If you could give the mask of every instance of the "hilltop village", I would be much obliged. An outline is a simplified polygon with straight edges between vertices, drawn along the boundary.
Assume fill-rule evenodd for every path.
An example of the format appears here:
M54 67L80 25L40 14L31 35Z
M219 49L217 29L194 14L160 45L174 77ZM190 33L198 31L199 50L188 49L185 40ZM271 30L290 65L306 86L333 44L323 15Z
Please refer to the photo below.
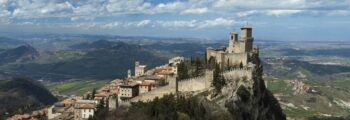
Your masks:
M126 71L128 76L124 79L114 79L104 86L96 90L86 93L82 96L71 96L59 102L44 110L43 114L47 115L47 119L58 120L66 119L85 120L94 116L98 108L102 106L107 107L109 111L115 110L120 106L130 106L132 102L136 102L141 101L145 102L150 101L157 97L160 98L168 94L173 94L177 93L195 95L207 91L213 91L213 81L215 81L215 70L208 67L202 73L195 77L191 77L183 79L179 78L179 65L187 60L183 57L178 56L170 59L167 64L146 70L147 65L144 65L136 60L133 75L131 70ZM273 110L280 110L279 106L269 104L275 104L266 99L273 99L271 95L267 92L264 81L262 79L262 67L259 60L259 51L257 47L253 45L252 28L248 25L244 25L241 29L241 34L239 38L237 32L231 32L229 36L229 46L222 48L207 48L205 56L205 61L209 64L216 64L221 70L220 74L226 79L226 86L222 86L218 95L210 95L207 99L217 101L219 105L231 111L239 110L240 112L234 113L235 116L242 116L237 119L246 119L247 115L251 115L251 119L264 118L274 120L274 119L285 118L284 114ZM239 94L242 89L250 95L250 99L243 101L245 96ZM22 117L36 117L29 115L17 115L12 118L19 119ZM246 106L251 106L248 108L242 108Z

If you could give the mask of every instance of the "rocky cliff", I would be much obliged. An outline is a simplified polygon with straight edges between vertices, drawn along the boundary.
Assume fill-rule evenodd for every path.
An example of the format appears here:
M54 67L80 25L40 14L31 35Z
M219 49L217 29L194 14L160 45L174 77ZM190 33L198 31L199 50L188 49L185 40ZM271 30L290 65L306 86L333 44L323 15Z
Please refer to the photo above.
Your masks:
M213 99L215 101L221 106L225 108L232 114L232 118L239 120L285 120L286 118L285 114L283 113L281 108L278 102L271 93L266 87L262 78L262 66L258 63L260 63L258 57L255 63L256 66L251 70L252 72L251 77L241 73L239 78L235 75L230 76L224 74L233 74L238 72L233 71L230 73L224 73L223 75L226 81L226 85L221 89L221 93L215 96Z

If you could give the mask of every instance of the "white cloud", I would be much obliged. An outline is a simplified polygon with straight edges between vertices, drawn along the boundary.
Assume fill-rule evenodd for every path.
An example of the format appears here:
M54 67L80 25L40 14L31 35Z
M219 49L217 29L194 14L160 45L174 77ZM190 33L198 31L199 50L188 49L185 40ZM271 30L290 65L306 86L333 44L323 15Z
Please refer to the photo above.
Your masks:
M233 15L237 15L240 17L255 15L257 14L278 16L285 15L291 15L299 13L310 13L320 11L319 13L337 15L349 15L347 14L343 14L350 11L350 0L251 0L247 1L239 0L199 0L177 1L153 4L143 0L86 0L82 1L76 0L16 0L12 1L6 0L0 0L0 16L8 15L19 18L24 17L30 17L34 18L39 17L43 17L60 16L64 17L87 16L93 17L102 16L116 16L122 14L153 14L166 13L189 14L204 14L213 12L217 14ZM10 8L14 10L8 11L7 8Z
M198 24L197 20L183 21L185 20L178 20L176 21L159 21L157 22L161 27L166 28L171 28L169 29L178 28L192 28L197 27L197 23Z
M268 15L278 16L285 15L290 15L300 13L304 11L301 10L267 10L266 13Z
M205 8L193 8L187 9L181 12L181 14L203 14L208 12L208 8L204 7Z
M238 22L234 21L236 20L228 19L221 18L217 18L213 20L206 20L199 25L198 27L201 28L214 27L219 26L230 27Z
M141 21L137 23L136 22L136 27L144 27L151 24L151 20L143 20Z
M111 23L100 24L99 27L103 29L126 29L139 28L143 28L151 25L152 23L152 21L150 20L144 20L140 21L134 21L130 22L120 21L111 22Z
M176 21L159 21L157 22L161 27L173 29L174 28L195 28L197 29L208 28L221 26L222 27L230 27L236 24L237 22L235 20L222 18L215 18L217 19L209 20L205 20L201 21L197 20L193 20L183 21L184 20Z
M189 29L187 28L194 29L201 29L217 27L231 27L236 24L241 22L238 22L232 19L228 19L219 17L219 18L207 20L175 20L163 21L159 20L155 21L149 20L148 19L137 21L117 21L105 23L92 22L90 25L89 22L83 22L76 24L57 24L57 27L70 28L92 29L98 28L101 29L137 29L141 28L154 27L166 29ZM24 23L20 24L24 26Z
M109 0L106 4L106 9L108 12L117 14L118 13L141 13L145 10L150 8L151 6L151 4L143 1L144 0Z
M24 21L28 19L44 19L54 17L63 18L69 22L84 22L99 23L94 26L104 26L104 28L135 28L151 26L156 26L176 28L205 28L219 26L229 26L236 23L234 20L224 18L240 18L240 19L251 16L273 16L310 15L314 16L318 15L339 16L350 16L350 0L251 0L247 1L239 0L191 0L181 1L177 0L165 3L151 3L145 0L0 0L0 22L4 23L15 22L17 20ZM138 19L150 18L155 19L154 21L148 20L134 21L128 22L126 18L130 15L145 15ZM210 20L203 20L206 15L211 17L215 16L220 18ZM171 17L164 19L164 16L168 15L169 13ZM34 21L33 23L44 21L42 20ZM101 22L99 18L104 18ZM109 22L114 20L119 22ZM158 15L162 15L161 19ZM107 18L109 20L102 21ZM175 18L178 20L170 20ZM51 20L48 22L56 22Z
M71 21L92 21L96 18L93 17L87 16L73 16L72 18L71 16Z
M12 14L15 17L20 17L18 18L25 17L32 17L30 18L41 17L60 16L64 16L69 15L72 13L73 9L73 7L71 3L67 1L60 2L56 2L43 0L35 0L31 1L25 0L19 0L17 1L11 1L10 5L14 8L15 8Z
M261 13L262 12L260 12L256 10L252 10L248 11L238 12L236 15L239 17L244 17L253 15Z
M184 2L174 1L176 2L165 3L161 3L157 5L148 12L151 13L153 13L151 14L158 13L174 12L176 12L182 10L186 8L186 4Z
M236 14L238 17L244 17L258 15L276 16L278 17L281 16L291 15L298 14L304 12L303 10L286 10L282 9L280 10L254 10L239 12Z

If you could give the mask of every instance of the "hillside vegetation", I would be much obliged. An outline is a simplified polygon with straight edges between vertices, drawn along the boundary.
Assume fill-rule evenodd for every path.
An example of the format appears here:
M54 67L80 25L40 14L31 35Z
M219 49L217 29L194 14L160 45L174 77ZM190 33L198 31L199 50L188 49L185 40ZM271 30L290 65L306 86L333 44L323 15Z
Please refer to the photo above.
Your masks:
M47 87L51 92L56 93L67 95L82 95L87 92L90 91L95 88L99 88L103 86L108 82L104 80L73 80L71 81L64 82L60 82L50 85L47 86Z
M43 106L52 104L58 100L43 86L39 83L35 81L25 78L11 78L13 79L1 80L0 81L0 112L2 116L4 112L13 113L21 113L35 109Z

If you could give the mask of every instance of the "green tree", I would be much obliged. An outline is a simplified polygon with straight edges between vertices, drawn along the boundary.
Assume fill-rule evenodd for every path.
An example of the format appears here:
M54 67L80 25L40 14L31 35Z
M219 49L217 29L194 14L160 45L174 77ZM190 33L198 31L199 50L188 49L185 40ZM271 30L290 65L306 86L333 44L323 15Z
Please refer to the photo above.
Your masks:
M221 70L218 64L216 64L213 75L213 80L212 84L216 91L216 93L220 93L221 90L224 85L226 85L226 82L224 78L221 74Z
M188 70L184 62L181 62L178 66L178 76L179 80L185 79L189 78L188 71Z
M89 120L103 120L105 119L108 112L108 107L105 102L105 99L101 99L99 102L99 104L97 104L96 109L97 109L93 117L90 117Z
M91 99L94 99L95 97L96 92L96 88L94 88L91 95Z
M191 75L195 77L200 76L201 72L200 73L201 69L201 63L200 58L196 57L194 65L195 66L193 75Z
M227 59L226 69L229 70L231 69L231 66L230 61L231 60Z

